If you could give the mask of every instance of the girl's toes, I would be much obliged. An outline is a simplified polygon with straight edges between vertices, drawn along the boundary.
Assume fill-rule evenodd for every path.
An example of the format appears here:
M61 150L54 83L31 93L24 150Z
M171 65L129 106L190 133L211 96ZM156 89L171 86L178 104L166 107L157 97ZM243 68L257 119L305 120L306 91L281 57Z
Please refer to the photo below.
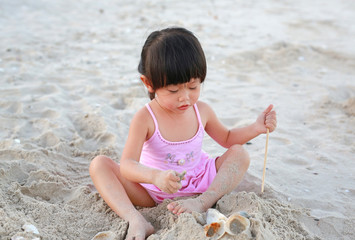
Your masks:
M187 210L184 206L180 206L179 210L175 213L178 215L179 215Z
M175 208L179 205L178 204L177 202L172 202L168 204L167 207L169 211L174 212Z
M186 210L182 204L180 202L176 201L177 202L173 202L167 205L168 210L172 212L173 213L178 215Z

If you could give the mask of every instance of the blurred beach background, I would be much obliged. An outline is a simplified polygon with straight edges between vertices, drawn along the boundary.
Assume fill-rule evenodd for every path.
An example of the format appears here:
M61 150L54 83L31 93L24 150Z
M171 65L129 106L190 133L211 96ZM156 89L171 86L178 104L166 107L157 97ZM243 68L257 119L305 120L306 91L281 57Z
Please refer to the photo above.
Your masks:
M251 123L270 103L274 104L278 117L278 129L270 134L264 194L260 194L266 135L261 135L245 146L251 157L250 169L241 185L232 193L223 197L215 207L227 216L238 211L247 211L251 216L251 235L253 239L355 239L355 2L342 0L314 1L299 0L233 1L172 1L150 0L135 1L51 0L0 0L0 239L92 239L98 232L109 231L115 235L115 239L124 239L128 224L108 208L92 185L88 169L91 159L98 154L108 155L118 162L126 139L131 118L136 111L149 101L145 88L139 79L137 67L143 43L150 32L172 26L180 26L191 30L199 39L205 52L208 66L207 77L202 89L201 100L211 105L223 123L230 127L242 126ZM168 212L164 203L158 207L139 210L156 227L156 233L147 239L204 239L203 226L194 215L186 214L177 217ZM204 149L213 156L219 156L224 150L206 136ZM24 224L30 224L39 231L26 230ZM242 235L230 239L244 239Z

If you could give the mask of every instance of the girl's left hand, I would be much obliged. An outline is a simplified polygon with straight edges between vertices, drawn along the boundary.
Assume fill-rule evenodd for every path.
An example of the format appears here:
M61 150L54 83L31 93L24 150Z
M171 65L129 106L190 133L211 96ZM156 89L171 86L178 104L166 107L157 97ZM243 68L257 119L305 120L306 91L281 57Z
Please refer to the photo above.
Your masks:
M260 133L266 133L267 129L268 127L269 129L269 131L272 132L274 131L277 125L276 113L273 109L273 105L271 103L259 116L256 121L257 128Z

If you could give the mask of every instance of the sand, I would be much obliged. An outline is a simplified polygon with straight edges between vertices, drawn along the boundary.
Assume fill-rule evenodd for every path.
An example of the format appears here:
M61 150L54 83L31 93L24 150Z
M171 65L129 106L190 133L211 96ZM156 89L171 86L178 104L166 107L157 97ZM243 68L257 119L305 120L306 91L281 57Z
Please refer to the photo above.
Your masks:
M264 194L260 194L265 142L265 134L258 137L245 146L251 157L251 165L245 178L238 188L218 201L215 207L227 216L239 211L247 211L251 217L252 239L355 239L355 143L355 26L355 4L351 1L305 1L227 1L100 1L78 0L28 1L0 1L0 210L0 239L92 239L98 232L109 231L118 239L124 239L128 224L109 209L92 185L88 170L91 159L98 154L105 154L119 161L132 115L149 100L136 70L142 45L150 31L171 26L183 26L193 31L200 40L208 60L208 73L200 99L212 106L224 124L231 127L250 123L272 102L278 114L278 129L270 134ZM139 210L157 229L148 239L204 239L203 215L183 214L178 217L167 211L166 202L154 208ZM224 150L206 136L204 149L213 156L219 156ZM34 225L39 234L24 229L25 224ZM230 239L244 239L244 235Z

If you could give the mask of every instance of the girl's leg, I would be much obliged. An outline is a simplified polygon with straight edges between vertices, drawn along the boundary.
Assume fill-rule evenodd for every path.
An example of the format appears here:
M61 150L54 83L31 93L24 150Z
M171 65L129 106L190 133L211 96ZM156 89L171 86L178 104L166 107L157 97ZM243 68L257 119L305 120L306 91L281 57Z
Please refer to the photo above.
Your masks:
M134 206L152 207L156 204L145 189L141 185L129 181L121 175L119 165L109 158L105 156L97 156L92 161L90 165L90 175L96 188L104 200L113 211L125 220L129 222L129 227L126 239L144 239L155 231L154 230L153 226L148 222L145 219Z
M222 196L234 190L241 181L249 166L250 161L248 153L245 151L241 145L232 145L223 155L217 159L216 164L217 174L215 178L211 184L205 192L195 198L176 201L171 203L167 206L170 211L178 215L184 212L190 212L194 211L199 212L205 212L209 208L213 206Z

